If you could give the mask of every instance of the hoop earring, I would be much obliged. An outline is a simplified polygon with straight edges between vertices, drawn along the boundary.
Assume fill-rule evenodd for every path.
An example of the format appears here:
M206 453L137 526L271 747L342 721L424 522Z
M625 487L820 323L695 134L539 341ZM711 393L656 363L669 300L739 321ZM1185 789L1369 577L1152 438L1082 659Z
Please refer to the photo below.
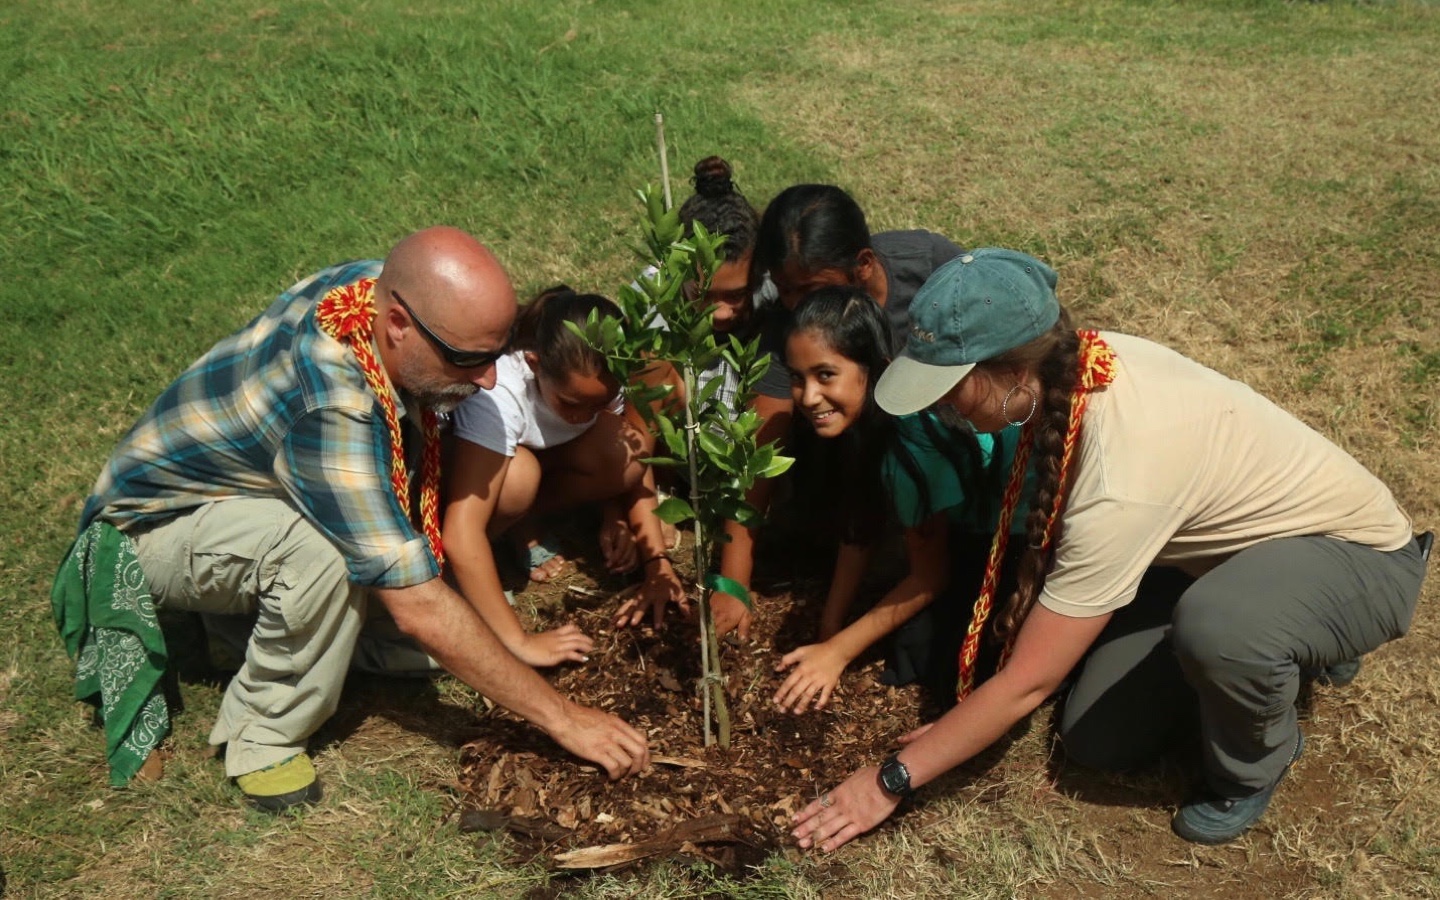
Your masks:
M1038 409L1038 394L1022 383L1016 383L1006 394L1002 400L1002 415L1007 424L1018 427L1027 424ZM1016 421L1012 419L1008 409L1009 402L1016 391L1023 389L1030 394L1030 407L1023 419Z

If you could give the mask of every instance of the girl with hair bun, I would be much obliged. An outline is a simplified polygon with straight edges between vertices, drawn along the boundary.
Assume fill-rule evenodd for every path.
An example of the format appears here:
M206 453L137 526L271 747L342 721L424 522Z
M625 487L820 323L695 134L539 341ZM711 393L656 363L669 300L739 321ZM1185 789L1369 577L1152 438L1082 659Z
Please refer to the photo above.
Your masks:
M502 591L490 542L524 518L594 501L603 503L600 545L607 568L618 573L641 567L645 578L641 593L648 605L682 604L685 596L664 545L657 517L653 472L644 462L654 444L634 409L627 409L602 356L566 326L567 321L582 326L590 315L620 316L619 308L602 296L578 293L563 285L545 291L519 310L511 352L497 361L496 387L473 394L454 413L455 453L441 536L461 592L514 654L534 667L585 661L594 643L573 624L539 634L526 633ZM535 582L556 577L561 557L540 540L520 540Z
M711 234L726 237L719 253L723 261L712 278L708 291L701 297L698 278L686 284L685 291L690 300L713 308L712 327L717 334L732 335L748 342L754 335L757 308L774 298L774 286L763 278L756 287L750 283L751 265L760 218L758 213L735 184L732 166L720 156L709 156L696 163L692 180L696 191L682 203L679 212L684 237L692 237L697 222ZM722 402L733 409L738 386L737 375L727 363L720 359L698 379L702 385L718 374L726 379L717 393ZM651 268L644 274L654 274Z
M937 405L950 408L983 433L1024 424L992 547L1006 546L1026 465L1034 468L1017 589L1006 600L988 573L974 615L979 623L993 615L1010 646L999 672L971 692L962 666L959 703L938 720L901 738L902 751L854 775L800 812L794 832L801 846L832 850L884 820L911 791L984 750L1076 673L1059 718L1060 740L1070 761L1119 771L1150 762L1177 740L1200 740L1204 789L1179 808L1170 825L1184 840L1216 844L1239 837L1262 816L1279 782L1305 748L1294 705L1303 677L1319 677L1336 683L1354 676L1360 656L1407 631L1420 592L1431 536L1418 536L1386 486L1341 449L1253 390L1151 341L1116 333L1075 330L1055 295L1056 273L1040 260L1012 250L988 249L965 254L938 270L915 299L909 342L875 387L878 405L897 416ZM1170 573L1161 589L1152 589L1151 570Z
M693 179L695 193L683 202L679 211L684 237L692 237L697 222L713 235L723 235L726 239L719 252L723 261L712 278L708 291L702 296L699 291L699 277L685 285L686 296L693 302L712 307L712 328L718 334L732 335L743 341L750 341L755 335L757 308L774 298L774 288L766 279L753 289L750 280L751 263L760 216L735 184L732 166L720 156L708 156L695 164ZM698 384L703 386L718 376L723 379L716 395L721 403L734 411L738 392L738 373L723 359L717 359L711 367L699 373ZM664 607L645 603L643 596L639 601L623 604L615 621L617 628L638 625L648 612L657 627L663 619ZM652 266L643 275L655 274ZM681 387L671 379L677 390Z

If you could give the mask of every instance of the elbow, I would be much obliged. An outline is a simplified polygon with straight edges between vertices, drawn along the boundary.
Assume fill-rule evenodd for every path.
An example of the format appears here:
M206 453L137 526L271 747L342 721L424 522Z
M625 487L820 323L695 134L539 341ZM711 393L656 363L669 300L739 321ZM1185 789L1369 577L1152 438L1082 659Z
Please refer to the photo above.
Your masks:
M434 625L438 620L435 603L429 598L415 596L409 589L401 593L387 592L378 592L398 630L407 637L426 647L431 645Z
M392 618L398 630L405 636L422 644L427 643L427 618L420 612L405 606L398 609L391 606L390 610Z

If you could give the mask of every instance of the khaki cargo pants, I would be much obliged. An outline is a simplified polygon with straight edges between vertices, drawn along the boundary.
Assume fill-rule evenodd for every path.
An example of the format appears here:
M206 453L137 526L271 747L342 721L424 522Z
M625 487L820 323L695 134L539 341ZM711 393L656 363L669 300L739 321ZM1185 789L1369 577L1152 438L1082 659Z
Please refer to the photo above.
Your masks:
M308 738L334 713L365 616L368 590L352 585L343 559L327 538L286 501L256 498L218 501L130 533L158 608L193 611L212 616L243 616L254 621L240 669L228 686L209 740L212 745L226 744L226 775L234 777L272 765L305 750Z

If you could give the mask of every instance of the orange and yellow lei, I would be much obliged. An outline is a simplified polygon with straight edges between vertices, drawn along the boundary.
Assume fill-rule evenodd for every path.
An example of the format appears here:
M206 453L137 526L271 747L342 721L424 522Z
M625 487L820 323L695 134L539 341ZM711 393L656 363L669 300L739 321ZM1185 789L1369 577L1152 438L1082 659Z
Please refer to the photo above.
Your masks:
M999 520L988 558L982 585L959 656L959 676L956 689L957 699L962 700L973 690L980 636L992 612L994 596L1015 510L1018 505L1034 437L1034 420L1024 426L1003 497ZM1055 524L1063 511L1074 452L1078 444L1084 412L1092 392L1110 383L1114 377L1114 353L1094 330L1079 330L1079 376L1073 394L1060 465L1060 474L1053 508L1049 514L1039 550L1050 548ZM1015 638L1013 631L1007 638L1001 657L1000 667L1008 660Z
M390 438L391 460L391 487L402 509L410 515L409 473L406 464L398 405L390 380L377 358L372 340L375 316L373 293L375 278L365 278L351 284L331 289L319 302L316 313L317 322L322 331L349 347L363 371L366 382L381 406ZM439 520L440 448L437 414L426 408L420 417L424 441L421 470L420 524L437 564L443 567L444 559Z

